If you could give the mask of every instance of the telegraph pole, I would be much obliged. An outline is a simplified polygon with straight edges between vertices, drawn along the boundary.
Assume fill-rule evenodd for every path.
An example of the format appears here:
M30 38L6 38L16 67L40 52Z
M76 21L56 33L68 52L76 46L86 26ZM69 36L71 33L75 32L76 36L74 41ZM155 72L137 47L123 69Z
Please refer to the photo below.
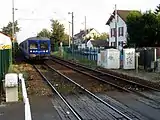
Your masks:
M70 43L71 45L70 38L70 21L69 24L69 49L70 47Z
M12 43L13 47L11 49L11 53L10 51L11 56L10 60L11 58L11 64L12 66L12 62L14 55L14 35L15 31L14 22L14 8L15 10L14 5L14 0L12 0L12 21L13 19L12 24ZM13 51L13 55L12 53Z
M72 54L74 59L74 47L73 49L74 45L74 37L73 39L74 35L74 16L72 11Z
M12 0L12 21L13 19L12 28L12 38L14 38L14 34L15 33L14 29L15 31L14 26L14 0Z
M86 30L86 15L85 17L85 32Z
M118 32L117 27L117 5L115 3L115 46L118 50L118 41L117 30Z
M72 15L72 55L74 60L74 47L73 49L74 45L74 37L73 39L74 35L74 17L73 12L69 12L67 13Z
M84 39L86 40L86 33L87 35L86 26L86 15L85 17L85 24L84 22L85 26L85 30L84 28L85 32L85 38ZM86 41L85 45L86 49L87 47L87 43Z

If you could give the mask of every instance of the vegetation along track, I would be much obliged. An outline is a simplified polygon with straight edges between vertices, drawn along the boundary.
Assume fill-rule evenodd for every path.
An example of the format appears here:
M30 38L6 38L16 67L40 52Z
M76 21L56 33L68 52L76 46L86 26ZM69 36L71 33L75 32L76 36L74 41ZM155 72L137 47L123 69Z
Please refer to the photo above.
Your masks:
M126 115L98 97L80 85L53 68L49 67L51 66L39 65L35 65L34 67L36 68L41 75L48 83L51 87L61 98L70 109L77 119L93 119L116 120L116 119L131 120L134 118L136 118L136 116L132 116L132 118L128 117L130 115Z
M105 83L107 83L119 89L136 94L140 96L148 99L154 102L154 105L160 107L160 98L158 97L160 93L159 92L160 90L155 88L153 88L149 86L134 82L120 77L115 76L111 74L106 73L96 70L91 69L81 65L64 60L60 58L54 57L53 56L53 61L63 65L74 70L89 76L101 81ZM148 92L143 92L146 91Z

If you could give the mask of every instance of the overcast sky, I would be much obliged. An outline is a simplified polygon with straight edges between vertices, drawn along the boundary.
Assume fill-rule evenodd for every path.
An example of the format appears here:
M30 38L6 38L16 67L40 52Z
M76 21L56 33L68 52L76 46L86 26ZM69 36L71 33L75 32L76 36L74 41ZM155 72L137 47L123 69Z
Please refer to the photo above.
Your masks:
M22 41L28 37L34 36L38 32L43 28L47 28L50 29L50 20L51 18L60 20L65 26L66 27L66 31L68 31L68 26L69 26L67 21L71 21L71 15L68 15L68 12L74 12L74 16L75 28L74 33L78 33L80 29L84 29L84 17L85 15L87 18L87 28L92 27L99 31L100 32L108 32L108 28L105 24L113 10L114 10L114 5L117 4L117 9L128 9L141 10L143 11L151 9L154 10L156 6L160 3L158 0L14 0L15 4L15 8L19 9L15 11L15 19L18 20L21 30L18 34L18 41ZM1 28L6 25L7 25L8 22L12 20L12 0L1 0L0 9L0 28Z

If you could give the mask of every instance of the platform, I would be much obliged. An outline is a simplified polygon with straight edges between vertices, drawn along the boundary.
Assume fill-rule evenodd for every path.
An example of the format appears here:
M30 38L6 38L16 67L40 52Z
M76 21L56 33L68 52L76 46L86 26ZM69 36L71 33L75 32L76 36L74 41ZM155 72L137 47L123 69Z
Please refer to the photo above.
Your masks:
M47 97L42 96L40 97L35 96L37 97L32 97L30 98L31 110L32 120L61 120L61 119L58 114L53 105L52 104L51 99ZM0 105L0 120L25 120L24 105L24 103L23 102L20 102L16 103L4 104Z

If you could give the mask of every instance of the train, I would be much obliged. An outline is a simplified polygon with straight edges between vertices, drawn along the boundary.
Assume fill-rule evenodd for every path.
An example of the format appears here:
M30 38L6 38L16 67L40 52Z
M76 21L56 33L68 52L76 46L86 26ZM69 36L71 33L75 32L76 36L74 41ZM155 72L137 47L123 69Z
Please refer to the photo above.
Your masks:
M26 59L33 60L42 60L49 59L51 52L51 46L50 39L46 37L31 37L29 38L28 38L19 44L19 48L23 54Z

